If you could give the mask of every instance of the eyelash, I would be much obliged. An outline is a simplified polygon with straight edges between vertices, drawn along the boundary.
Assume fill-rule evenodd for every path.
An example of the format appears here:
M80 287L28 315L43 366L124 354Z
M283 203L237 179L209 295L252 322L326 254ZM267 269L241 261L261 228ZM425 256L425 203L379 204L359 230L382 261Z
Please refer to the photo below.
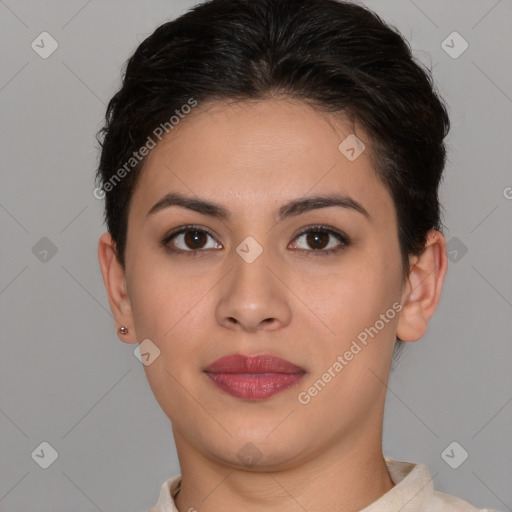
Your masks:
M341 244L333 249L313 249L309 250L303 249L296 249L307 253L307 257L325 256L333 254L343 250L350 245L350 241L347 235L328 226L319 224L305 227L300 232L296 234L293 240L300 238L301 236L310 232L317 232L326 233L335 237ZM175 249L168 245L171 240L181 234L191 231L196 231L206 233L215 239L215 236L209 229L195 225L187 225L179 228L166 235L160 243L165 249L175 254L193 257L200 256L200 253L206 251L201 249L195 250L192 249L188 250Z

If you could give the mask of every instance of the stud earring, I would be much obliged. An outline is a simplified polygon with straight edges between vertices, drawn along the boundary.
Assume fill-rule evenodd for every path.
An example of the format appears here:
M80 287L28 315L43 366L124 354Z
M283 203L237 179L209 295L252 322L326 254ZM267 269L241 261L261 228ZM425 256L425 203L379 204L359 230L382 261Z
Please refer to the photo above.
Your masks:
M121 326L119 329L120 334L125 335L128 333L128 328L125 326Z

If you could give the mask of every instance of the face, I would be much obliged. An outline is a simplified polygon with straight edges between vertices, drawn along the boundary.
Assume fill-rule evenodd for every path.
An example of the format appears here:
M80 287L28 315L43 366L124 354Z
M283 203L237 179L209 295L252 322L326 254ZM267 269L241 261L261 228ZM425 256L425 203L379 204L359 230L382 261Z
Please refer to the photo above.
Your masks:
M155 397L173 425L178 451L187 447L228 465L242 466L246 454L261 468L286 468L313 458L333 445L346 448L380 441L383 403L395 339L403 279L393 200L371 165L371 142L361 128L331 114L322 114L301 103L276 99L250 103L200 105L151 152L136 188L129 211L126 257L126 289L137 341L149 339L161 353L145 370ZM270 370L267 375L234 375L205 373L205 369L218 359L235 354L246 356L271 355L294 365L287 375ZM186 199L215 204L216 208L188 208L170 200L154 208L167 194L178 194ZM339 145L354 132L366 148L355 160L360 147ZM333 201L299 202L312 197L337 198Z

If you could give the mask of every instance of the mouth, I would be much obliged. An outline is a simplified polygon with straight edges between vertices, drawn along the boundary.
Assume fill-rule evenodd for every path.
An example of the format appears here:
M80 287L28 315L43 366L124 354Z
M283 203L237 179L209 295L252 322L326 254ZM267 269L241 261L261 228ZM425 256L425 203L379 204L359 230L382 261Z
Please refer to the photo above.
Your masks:
M286 360L269 354L254 356L246 356L239 354L234 354L217 360L204 369L204 373L210 378L211 382L224 392L236 397L249 400L264 400L297 384L306 373L304 369Z

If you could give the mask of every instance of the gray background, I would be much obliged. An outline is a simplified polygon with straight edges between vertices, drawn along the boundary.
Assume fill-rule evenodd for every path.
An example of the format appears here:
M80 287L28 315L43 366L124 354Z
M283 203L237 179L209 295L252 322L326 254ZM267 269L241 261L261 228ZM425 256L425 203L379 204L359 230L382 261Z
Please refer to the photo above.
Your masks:
M1 337L0 374L0 511L109 511L142 512L155 504L162 481L179 472L169 421L154 399L133 346L118 342L97 262L97 241L102 231L102 202L93 196L93 174L97 164L96 131L100 128L107 102L120 84L120 68L137 46L156 26L184 12L193 1L30 1L0 0L1 68L0 74L1 152L0 224L2 231L0 278ZM449 107L453 128L448 140L449 160L441 192L451 259L441 304L422 342L408 344L391 377L385 418L384 453L394 458L428 464L438 490L464 498L477 506L512 510L512 387L510 378L512 317L512 195L511 150L512 78L511 66L512 2L508 0L455 1L398 0L364 2L398 28L410 42L417 58L433 68L435 80ZM42 59L30 46L42 31L48 31L60 46L48 59ZM45 440L58 452L58 459L47 469L42 469L30 455ZM440 455L455 440L470 454L458 469L452 469ZM450 57L440 45L455 30L470 44L459 58ZM41 253L48 237L58 250L54 255ZM461 448L456 447L453 458L461 457ZM448 43L457 50L460 42Z

